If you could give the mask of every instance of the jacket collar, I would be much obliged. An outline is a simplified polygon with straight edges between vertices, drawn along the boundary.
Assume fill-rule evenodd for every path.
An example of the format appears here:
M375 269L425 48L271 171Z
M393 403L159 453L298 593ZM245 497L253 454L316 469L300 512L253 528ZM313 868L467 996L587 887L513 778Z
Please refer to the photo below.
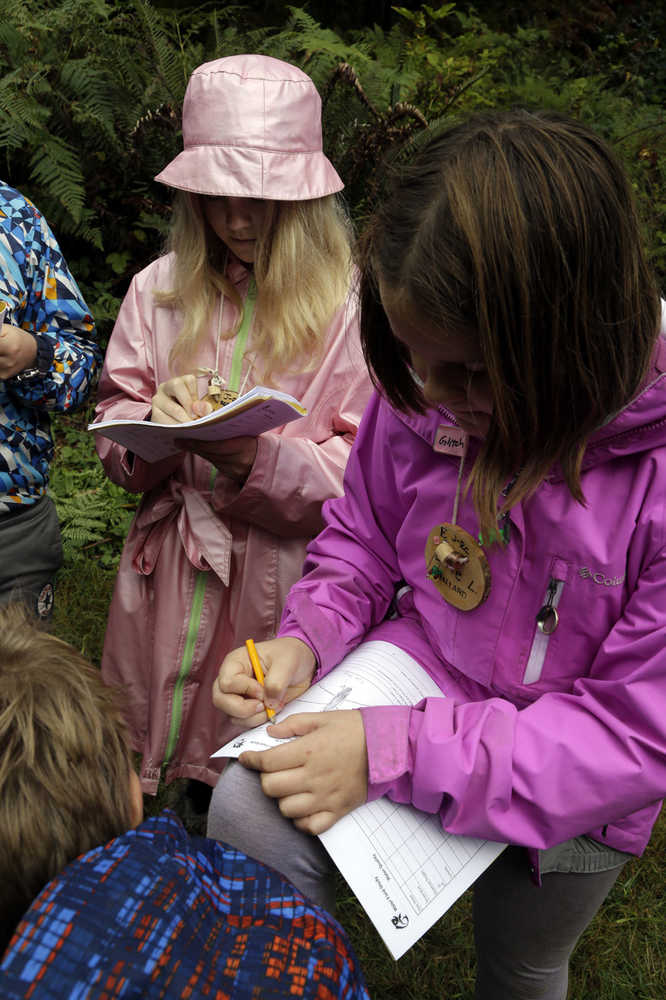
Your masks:
M241 286L248 281L253 269L252 267L239 260L231 251L229 251L225 271L227 277L234 286Z
M666 446L666 329L657 340L646 380L641 390L624 408L591 436L581 468L586 469L624 455L631 455L657 447ZM436 408L429 408L422 414L394 411L399 420L430 445L434 446L439 429L443 426L459 429L455 418L443 405ZM471 437L467 454L472 458L478 450L478 441ZM560 469L555 468L550 478L554 481L562 480Z

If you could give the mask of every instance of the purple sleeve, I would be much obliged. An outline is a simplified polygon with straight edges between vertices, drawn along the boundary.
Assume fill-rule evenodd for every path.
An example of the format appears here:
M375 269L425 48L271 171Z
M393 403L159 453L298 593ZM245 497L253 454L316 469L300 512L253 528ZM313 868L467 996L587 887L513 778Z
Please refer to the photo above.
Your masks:
M377 457L386 454L379 441L384 431L382 406L375 393L365 411L346 469L343 496L327 502L324 506L324 530L309 544L303 577L291 590L286 603L279 634L301 637L315 652L322 673L326 673L357 645L368 630L385 616L400 577L397 562L394 533L400 521L395 499L395 485L390 464Z
M384 707L363 709L369 764L369 799L385 794L394 801L410 803L426 812L439 813L443 826L450 832L544 848L584 833L594 831L642 809L656 813L666 788L666 739L663 720L666 716L666 612L663 581L666 573L666 555L662 555L647 568L623 615L599 649L589 675L575 682L571 693L548 693L521 710L502 697L464 703L450 698L430 698L411 708Z

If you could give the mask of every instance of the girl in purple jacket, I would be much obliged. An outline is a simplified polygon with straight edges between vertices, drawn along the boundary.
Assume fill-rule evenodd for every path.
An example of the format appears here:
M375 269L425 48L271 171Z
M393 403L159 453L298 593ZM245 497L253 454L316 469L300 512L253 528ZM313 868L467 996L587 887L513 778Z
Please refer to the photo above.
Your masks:
M566 997L569 955L630 856L644 851L666 787L666 350L660 327L660 299L645 259L629 184L609 148L582 123L551 113L517 111L476 116L429 139L409 166L398 170L363 239L362 339L377 391L366 412L345 475L345 494L325 509L326 527L309 548L304 577L290 592L278 639L257 646L267 674L263 691L240 650L226 657L214 689L214 702L238 722L253 726L289 698L287 688L324 675L361 641L382 638L419 659L447 696L409 705L291 716L270 733L296 739L270 751L242 754L243 767L231 766L214 794L209 831L269 860L325 902L326 860L312 838L364 801L383 795L439 816L445 830L511 844L476 883L474 912L478 962L477 995L484 1000Z

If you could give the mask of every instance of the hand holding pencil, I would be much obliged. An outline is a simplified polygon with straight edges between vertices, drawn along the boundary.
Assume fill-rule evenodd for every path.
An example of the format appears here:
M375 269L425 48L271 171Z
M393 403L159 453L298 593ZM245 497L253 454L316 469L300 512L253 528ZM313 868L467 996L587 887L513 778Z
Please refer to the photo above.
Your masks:
M265 687L265 680L262 667L259 659L253 639L249 638L245 643L250 661L255 677L262 687ZM266 705L266 713L269 719L273 719L275 715L275 711Z
M306 643L294 637L283 637L256 643L250 640L227 655L221 665L213 687L213 701L216 707L228 715L233 722L244 729L253 728L270 719L286 704L301 694L310 686L315 666L315 655Z

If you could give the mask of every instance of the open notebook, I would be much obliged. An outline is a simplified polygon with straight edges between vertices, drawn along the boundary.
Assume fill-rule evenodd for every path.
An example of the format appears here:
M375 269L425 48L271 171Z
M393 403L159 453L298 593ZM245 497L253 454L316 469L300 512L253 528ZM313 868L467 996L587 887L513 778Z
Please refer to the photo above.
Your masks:
M181 449L179 441L187 438L205 441L219 441L240 436L249 436L253 437L305 415L308 411L298 400L286 393L260 386L254 388L237 399L204 417L177 424L162 424L152 423L148 420L110 420L89 424L88 429L120 443L134 454L148 462L154 462L174 455Z

